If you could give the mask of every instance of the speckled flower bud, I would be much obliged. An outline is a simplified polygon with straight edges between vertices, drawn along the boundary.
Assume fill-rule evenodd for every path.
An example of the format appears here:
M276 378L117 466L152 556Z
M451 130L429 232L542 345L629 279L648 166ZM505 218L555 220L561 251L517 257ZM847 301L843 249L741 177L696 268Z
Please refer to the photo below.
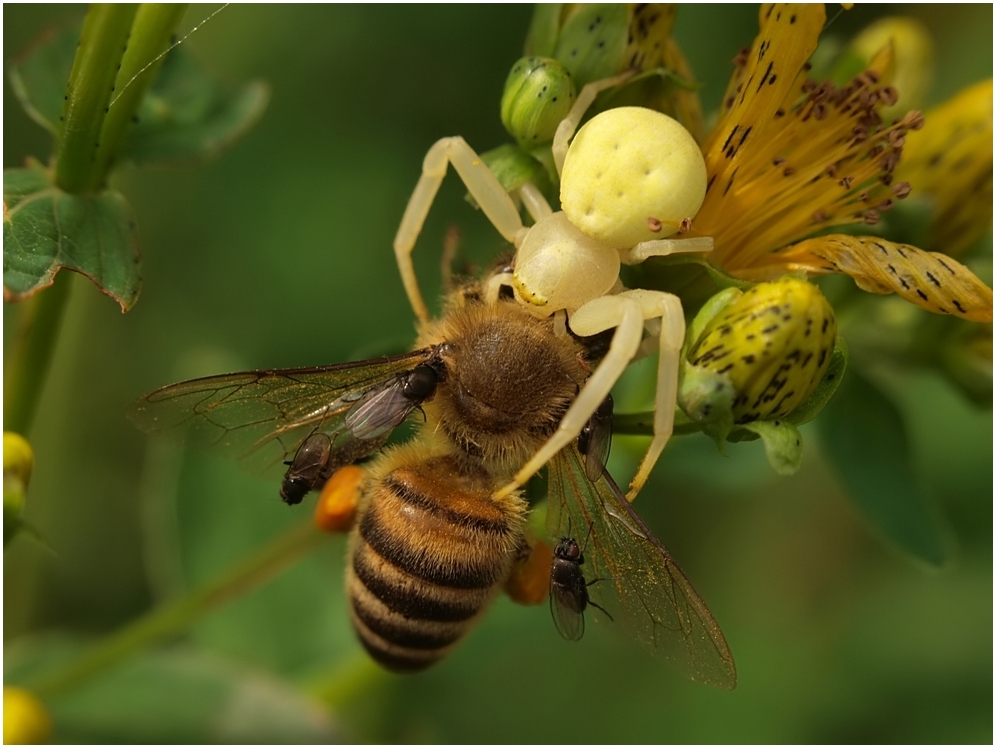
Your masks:
M507 131L525 148L552 141L558 125L570 109L577 95L571 75L561 63L554 59L539 57L525 57L517 61L513 66L506 81L501 103L501 119Z
M728 377L733 389L731 406L733 424L740 424L785 417L806 400L816 387L829 367L836 336L836 324L832 308L816 285L794 278L784 278L778 281L758 284L724 306L708 322L689 349L688 361L692 366Z

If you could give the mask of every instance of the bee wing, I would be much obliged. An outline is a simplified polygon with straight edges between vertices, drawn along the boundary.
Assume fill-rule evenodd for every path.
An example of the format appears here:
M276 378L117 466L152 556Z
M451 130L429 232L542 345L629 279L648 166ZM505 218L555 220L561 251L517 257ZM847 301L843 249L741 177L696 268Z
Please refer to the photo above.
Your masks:
M610 394L592 417L585 428L585 445L582 451L585 458L585 473L590 481L597 482L601 477L607 463L611 445L612 427L612 400Z
M284 463L293 459L301 443L312 433L324 432L332 438L331 462L338 465L357 461L382 446L389 432L383 423L385 419L396 427L412 409L411 402L400 419L393 410L389 418L384 415L388 403L381 399L402 374L431 358L434 349L424 349L400 355L331 366L276 370L264 370L214 376L169 385L145 395L130 406L127 414L136 426L147 433L180 432L188 443L240 459L257 473L284 471ZM380 417L382 427L374 431L358 429L359 435L345 426L346 416L366 407L366 419Z
M553 584L551 579L549 598L552 618L558 631L564 639L571 641L577 641L581 639L584 633L585 623L583 613L576 610L570 599L570 593Z
M592 528L585 554L587 577L600 580L589 588L602 604L627 630L654 654L677 668L691 679L728 689L735 688L736 676L734 661L719 626L678 565L629 504L606 470L596 482L586 478L584 458L574 444L567 446L549 465L549 489L548 532L556 537L568 531L568 526Z

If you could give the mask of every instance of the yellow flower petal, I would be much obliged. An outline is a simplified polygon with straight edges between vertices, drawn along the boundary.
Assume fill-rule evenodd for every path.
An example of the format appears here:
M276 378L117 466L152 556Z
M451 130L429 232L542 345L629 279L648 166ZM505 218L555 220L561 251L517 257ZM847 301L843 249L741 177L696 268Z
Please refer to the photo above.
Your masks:
M814 273L840 272L851 276L862 290L880 294L894 293L931 312L954 315L975 322L992 322L993 292L967 268L944 254L924 251L912 246L890 242L878 237L863 237L835 234L807 240L778 253L777 257L794 269L802 269Z
M772 129L777 129L774 116L788 95L797 88L796 83L805 64L816 48L825 19L823 4L802 5L764 4L760 10L760 33L730 83L724 102L723 115L704 147L710 176L735 168L743 158L739 153L745 144L761 139Z
M734 77L726 112L705 147L709 186L705 201L694 221L691 234L714 237L715 248L709 261L737 277L756 279L771 277L755 270L779 261L770 253L828 227L845 224L878 222L879 214L909 193L909 185L893 184L892 172L898 164L906 130L922 127L922 117L915 112L884 128L880 110L896 101L897 92L887 85L894 67L890 43L871 60L868 69L841 88L806 80L807 59L815 48L824 17L823 5L792 6L774 5L761 9L761 32L742 61L743 70Z
M919 195L927 195L935 205L928 242L930 247L956 257L991 228L993 216L993 83L990 79L969 87L926 115L923 130L908 134L902 160L896 172L897 178L908 181Z

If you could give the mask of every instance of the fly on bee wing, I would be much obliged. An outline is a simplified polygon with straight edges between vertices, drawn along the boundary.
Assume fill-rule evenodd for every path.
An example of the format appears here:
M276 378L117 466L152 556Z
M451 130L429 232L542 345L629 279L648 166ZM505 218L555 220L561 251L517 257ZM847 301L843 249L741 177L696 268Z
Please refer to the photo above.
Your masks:
M547 529L551 536L560 537L574 527L591 527L586 560L594 578L600 581L597 595L605 610L612 610L623 629L658 657L675 667L693 680L728 689L736 686L735 665L727 643L717 623L678 565L634 510L606 470L595 482L587 476L586 458L574 443L568 446L550 463ZM567 616L553 607L555 620L560 630ZM586 582L582 593L574 587L574 596L589 595Z
M289 505L299 504L306 494L326 481L329 474L327 470L331 456L332 442L329 436L323 433L315 433L308 437L300 446L294 458L290 463L283 480L280 491L281 498Z
M408 415L433 395L439 382L445 380L445 371L437 357L417 366L413 369L399 374L392 380L377 386L365 393L348 411L343 424L355 438L366 440L371 440L387 434L403 422Z
M400 355L331 366L243 372L195 379L163 387L138 399L128 410L129 418L146 433L178 433L190 444L238 458L249 468L265 475L286 467L281 493L287 503L297 503L310 490L319 487L336 468L355 462L382 448L393 429L436 392L433 382L438 380L439 345Z
M613 400L610 393L605 399L588 421L578 438L577 442L579 451L585 456L585 473L589 480L594 482L600 479L606 465L611 447Z
M587 580L581 567L585 562L583 550L574 537L564 537L555 547L551 566L550 585L550 603L552 616L558 631L568 641L577 641L582 638L585 626L584 619L584 612L589 605L602 611L610 620L614 620L611 614L590 598L587 588L602 580L597 579Z

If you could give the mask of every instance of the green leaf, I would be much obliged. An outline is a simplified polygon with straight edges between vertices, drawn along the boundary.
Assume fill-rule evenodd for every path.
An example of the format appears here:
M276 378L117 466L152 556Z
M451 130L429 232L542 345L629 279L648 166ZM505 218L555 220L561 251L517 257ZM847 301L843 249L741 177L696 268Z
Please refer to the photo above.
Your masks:
M4 188L3 265L5 298L9 300L23 299L52 284L55 275L64 267L87 276L104 293L116 300L124 311L128 311L138 298L141 284L137 229L130 207L119 193L108 189L96 195L70 195L55 187L47 170L40 163L32 162L27 168L4 170Z
M802 436L794 425L784 420L775 421L757 421L740 425L738 428L752 432L760 436L764 443L766 455L773 469L780 475L793 475L801 465L803 446Z
M236 141L258 121L269 101L269 88L265 83L231 84L212 77L198 68L195 62L180 48L174 48L165 58L154 83L142 102L136 122L119 157L140 164L196 163L216 156ZM53 133L57 131L65 93L79 36L79 28L47 34L10 69L13 89L30 117Z
M188 646L145 652L70 691L50 695L39 692L50 712L55 728L54 742L78 743L329 743L343 740L327 711L288 684L258 670L250 670ZM4 682L29 685L36 675L76 656L87 643L79 638L51 635L40 638L19 641L5 647Z
M54 134L58 131L67 83L72 67L80 31L78 27L67 29L51 30L38 39L10 68L10 81L14 91L28 115L40 125Z
M137 119L120 158L139 164L165 164L196 163L215 157L233 144L259 120L269 100L269 87L258 80L247 84L231 84L210 76L198 68L194 61L177 47L168 54L156 80L143 102Z
M787 416L787 420L798 426L813 420L823 409L833 396L843 380L849 358L849 350L843 338L838 334L835 341L835 345L827 371L808 398Z
M945 560L946 552L934 509L930 504L914 473L905 425L897 408L870 382L852 369L835 397L817 422L825 451L851 497L876 529L905 552L933 566L940 566Z

